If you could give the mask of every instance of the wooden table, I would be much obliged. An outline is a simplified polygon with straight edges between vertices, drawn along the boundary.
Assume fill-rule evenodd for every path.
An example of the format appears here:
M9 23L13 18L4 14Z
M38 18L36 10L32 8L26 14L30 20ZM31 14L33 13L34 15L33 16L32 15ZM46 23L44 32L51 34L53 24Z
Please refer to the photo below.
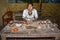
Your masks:
M26 29L27 28L24 29L20 27L17 27L18 26L10 27L9 24L6 25L5 28L2 29L2 31L1 31L1 38L2 38L2 40L6 40L6 38L11 37L11 38L14 38L15 37L16 38L17 37L17 38L36 38L37 37L37 38L40 38L43 37L44 38L44 37L54 37L55 38L55 40L60 40L60 30L57 27L51 27L49 26L49 28L47 27L46 26L48 26L48 24L46 26L41 26L41 29L37 29L36 27L35 29ZM30 25L30 26L33 25L33 26L37 26L38 27L38 25L42 25L39 23L40 21L36 21L36 22L34 22L33 24L28 24L28 25ZM20 31L17 32L14 32L12 31L14 27L17 27ZM22 27L23 27L23 25L26 26L27 24L23 24ZM17 23L13 23L14 25L17 24ZM54 30L50 28L54 28ZM36 25L35 23L37 23ZM9 29L10 31L8 31ZM21 23L20 26L21 26ZM18 23L19 24L19 23ZM51 23L52 24L52 23ZM44 25L44 24L43 24ZM46 27L46 28L45 27ZM45 28L45 29L44 28ZM23 29L23 30L22 30Z

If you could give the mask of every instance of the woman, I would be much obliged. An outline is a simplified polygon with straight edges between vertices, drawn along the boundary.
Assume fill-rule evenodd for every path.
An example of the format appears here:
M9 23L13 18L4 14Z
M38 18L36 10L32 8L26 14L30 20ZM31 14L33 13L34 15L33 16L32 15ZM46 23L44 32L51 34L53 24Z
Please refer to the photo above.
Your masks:
M23 11L23 16L22 17L24 21L32 21L37 20L38 17L37 10L33 8L33 4L32 3L28 3L28 8Z

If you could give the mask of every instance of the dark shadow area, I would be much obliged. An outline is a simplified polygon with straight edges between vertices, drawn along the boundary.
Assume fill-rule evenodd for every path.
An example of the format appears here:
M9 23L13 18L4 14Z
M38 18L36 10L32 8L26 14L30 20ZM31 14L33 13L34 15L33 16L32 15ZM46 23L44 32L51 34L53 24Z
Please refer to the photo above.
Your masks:
M21 38L15 37L8 37L5 39L10 40L55 40L55 37L19 37Z

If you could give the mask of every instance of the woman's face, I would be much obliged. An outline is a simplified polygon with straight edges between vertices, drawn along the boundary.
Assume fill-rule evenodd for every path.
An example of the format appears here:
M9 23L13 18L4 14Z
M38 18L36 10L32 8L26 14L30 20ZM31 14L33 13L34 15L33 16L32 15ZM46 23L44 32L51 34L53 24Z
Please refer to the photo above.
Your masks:
M28 10L31 11L32 11L33 7L30 3L28 6Z

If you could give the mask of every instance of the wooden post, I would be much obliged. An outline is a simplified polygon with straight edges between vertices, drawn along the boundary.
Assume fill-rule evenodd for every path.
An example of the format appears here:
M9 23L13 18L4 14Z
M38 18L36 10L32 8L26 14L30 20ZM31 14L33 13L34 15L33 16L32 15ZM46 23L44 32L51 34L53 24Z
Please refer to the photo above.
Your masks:
M40 0L40 10L39 19L42 19L42 0Z
M15 0L16 3L18 3L18 0Z
M40 12L42 12L42 0L40 0Z

